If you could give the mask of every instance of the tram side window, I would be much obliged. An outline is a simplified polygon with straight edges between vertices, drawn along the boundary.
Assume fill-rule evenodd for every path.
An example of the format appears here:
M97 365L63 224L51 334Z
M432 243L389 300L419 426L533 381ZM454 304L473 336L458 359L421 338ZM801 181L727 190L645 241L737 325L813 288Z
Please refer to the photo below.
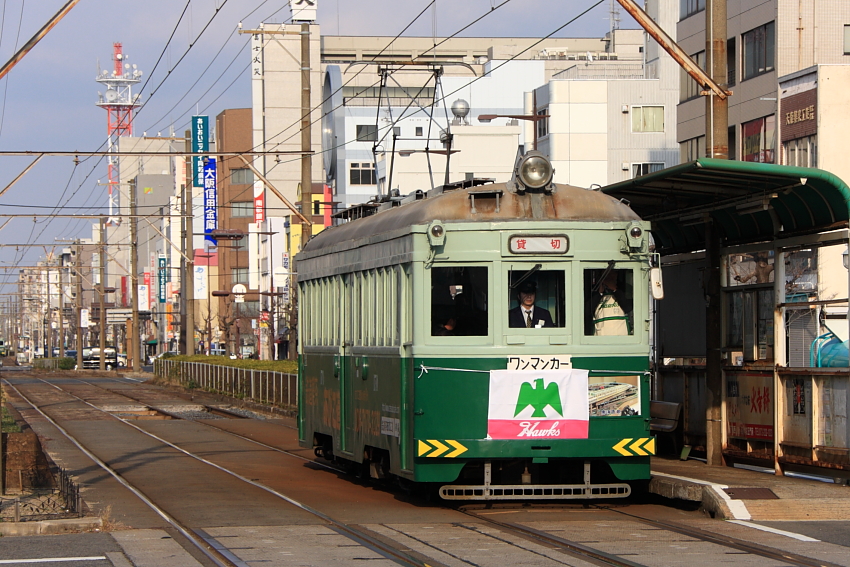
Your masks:
M528 328L537 329L555 327L564 327L566 318L565 305L565 279L563 270L542 270L538 271L524 270L509 270L508 326L512 328Z
M487 296L488 290L487 267L433 267L431 271L431 336L488 336Z
M585 336L622 336L634 334L633 296L633 270L621 269L586 269L584 273L585 305L584 316Z

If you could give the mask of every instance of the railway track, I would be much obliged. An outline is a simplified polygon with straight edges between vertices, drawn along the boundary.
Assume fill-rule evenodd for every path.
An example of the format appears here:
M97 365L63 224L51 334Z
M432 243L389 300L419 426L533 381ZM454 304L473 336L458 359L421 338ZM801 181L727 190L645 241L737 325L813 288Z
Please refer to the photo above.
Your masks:
M260 482L233 468L222 465L144 429L141 422L101 408L70 391L73 387L61 387L51 382L37 378L41 382L84 405L91 411L105 414L157 442L229 476L239 482L249 485L307 513L342 536L396 564L416 566L467 565L480 567L483 563L472 558L466 553L451 550L448 546L439 544L408 529L387 523L374 526L355 525L335 518L330 514ZM575 540L517 522L507 522L492 518L486 506L470 505L455 508L471 520L450 522L456 533L465 533L476 541L487 541L542 564L563 565L608 565L622 567L652 567L665 564L648 555L613 553L579 540ZM211 564L230 567L246 565L241 559L205 531L177 519L167 506L157 502L99 458L46 412L38 407L38 400L32 400L15 386L6 381L22 400L29 404L99 466L132 492L206 556ZM772 564L839 567L831 563L688 526L658 520L616 508L593 505L599 513L622 516L661 532L678 535L717 549L717 553L736 553L767 559ZM339 469L287 450L228 430L209 421L199 422L204 426L255 446L341 473ZM89 388L98 388L164 414L173 419L186 419L145 399L145 394L133 395L73 376L74 382ZM214 415L235 420L245 419L244 415L214 407Z

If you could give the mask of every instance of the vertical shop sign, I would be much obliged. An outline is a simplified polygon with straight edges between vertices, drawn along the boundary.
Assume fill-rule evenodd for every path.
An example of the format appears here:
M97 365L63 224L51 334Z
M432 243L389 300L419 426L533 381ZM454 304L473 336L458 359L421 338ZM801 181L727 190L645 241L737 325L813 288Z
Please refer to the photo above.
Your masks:
M206 152L209 150L208 143L208 127L209 119L207 115L192 116L192 153ZM192 160L193 166L193 186L198 187L204 187L203 176L204 156L193 156Z
M161 256L158 259L158 301L161 305L166 302L167 265L167 258Z
M205 240L209 241L216 245L216 241L211 235L213 231L217 229L217 198L216 175L216 162L215 158L208 158L203 167L204 214L204 228Z

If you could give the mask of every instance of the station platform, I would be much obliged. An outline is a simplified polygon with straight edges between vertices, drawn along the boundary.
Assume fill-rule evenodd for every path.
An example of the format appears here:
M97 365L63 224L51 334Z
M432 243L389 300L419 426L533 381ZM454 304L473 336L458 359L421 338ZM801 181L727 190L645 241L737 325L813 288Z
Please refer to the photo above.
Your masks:
M652 477L649 488L651 493L670 498L701 502L704 509L718 519L766 521L845 520L850 520L850 486L818 480L800 475L780 476L747 468L709 466L701 460L691 459L683 461L673 457L657 457L652 457L651 466Z

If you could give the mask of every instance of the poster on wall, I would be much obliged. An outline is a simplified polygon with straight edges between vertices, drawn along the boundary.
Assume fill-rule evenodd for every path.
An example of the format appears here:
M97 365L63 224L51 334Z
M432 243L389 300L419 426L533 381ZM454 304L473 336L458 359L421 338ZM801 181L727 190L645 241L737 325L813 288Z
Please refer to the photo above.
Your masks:
M588 391L589 411L591 416L627 416L640 415L641 402L640 397L640 375L624 375L622 376L598 376L589 378Z
M726 410L727 436L730 438L772 441L774 436L773 381L773 374L729 374L727 378L726 399Z
M588 383L588 371L568 368L560 370L528 371L496 370L490 371L490 383L488 417L488 439L586 439L588 435L589 420L587 399Z

